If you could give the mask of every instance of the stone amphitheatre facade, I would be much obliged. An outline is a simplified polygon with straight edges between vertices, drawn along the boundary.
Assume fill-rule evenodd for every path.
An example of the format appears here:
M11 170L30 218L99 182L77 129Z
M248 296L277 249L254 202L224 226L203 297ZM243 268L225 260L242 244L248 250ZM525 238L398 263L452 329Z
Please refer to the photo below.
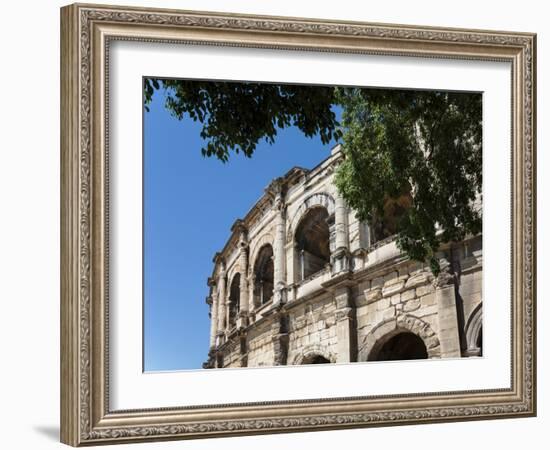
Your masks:
M283 176L274 180L244 218L235 221L227 244L215 255L213 272L208 281L211 325L209 354L204 368L233 367L248 367L365 361L478 356L482 354L482 240L480 235L442 246L439 257L443 271L435 278L427 265L409 259L399 251L392 236L377 241L367 225L358 221L353 210L348 208L333 184L334 170L343 157L338 145L328 158L312 169L293 168Z

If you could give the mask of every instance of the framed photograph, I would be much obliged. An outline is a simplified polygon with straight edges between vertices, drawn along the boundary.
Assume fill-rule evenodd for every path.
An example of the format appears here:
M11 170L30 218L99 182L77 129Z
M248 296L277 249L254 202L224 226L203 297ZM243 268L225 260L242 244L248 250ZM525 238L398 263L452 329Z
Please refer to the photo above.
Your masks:
M69 445L85 445L531 416L536 415L535 280L535 143L536 35L529 33L458 29L77 4L61 8L61 234L61 441Z

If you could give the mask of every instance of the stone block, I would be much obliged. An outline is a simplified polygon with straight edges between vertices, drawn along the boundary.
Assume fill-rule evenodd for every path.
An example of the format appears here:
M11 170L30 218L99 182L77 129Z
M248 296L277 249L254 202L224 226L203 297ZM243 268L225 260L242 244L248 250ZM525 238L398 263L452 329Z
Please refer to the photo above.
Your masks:
M395 305L401 302L401 296L400 294L396 294L391 297L390 300L391 305Z
M389 307L390 305L390 298L382 298L376 302L376 310L379 311L383 310Z
M396 312L394 307L389 307L382 312L380 321L386 321L392 319L396 316Z
M416 295L417 297L421 297L430 293L434 291L433 287L429 284L427 285L420 286L416 288Z
M422 305L422 306L426 307L428 306L435 305L436 303L436 298L435 293L431 293L423 296L420 298Z
M377 287L381 288L384 284L384 277L380 277L373 279L371 282L371 289L377 288Z
M481 302L482 302L482 292L477 292L479 293L474 293L468 296L462 296L462 297L464 304L467 304L474 305L474 307Z
M364 314L357 314L356 320L358 329L359 328L367 325L370 323L370 319L368 315L363 313Z
M428 337L434 336L435 335L435 331L433 329L433 324L426 322L422 327L423 334Z
M458 344L457 339L453 338L449 338L445 339L439 339L441 347L442 357L460 357L460 348Z
M367 301L366 294L363 293L355 296L354 296L353 300L353 304L358 308L363 306L367 304Z
M370 303L374 302L378 300L382 297L382 290L381 286L376 288L370 289L369 291L365 291L364 296L365 294L366 303Z
M366 291L370 289L371 288L371 284L370 280L366 280L368 281L363 281L358 284L357 286L357 290L360 292Z
M459 292L460 292L462 296L466 296L476 292L479 292L481 289L481 285L473 280L465 280L467 281L462 280L459 286Z
M416 292L415 294L415 289L409 289L404 291L400 294L402 303L403 302L405 302L414 298L415 298Z
M431 278L428 273L424 272L421 272L417 274L408 278L408 279L405 286L407 288L414 288L418 287L423 286L430 283L431 279Z
M395 282L393 282L390 284L385 284L383 288L382 289L382 296L385 297L389 297L398 293L402 290L405 284L405 280L399 280Z
M421 305L420 299L412 299L414 300L407 301L403 306L403 311L406 312L410 312L415 311L419 309Z
M417 311L416 315L421 318L423 318L434 315L438 314L438 310L437 305L424 306L421 301L421 308Z
M371 315L375 313L378 309L377 304L380 300L379 301L369 304L364 308L365 314Z
M396 271L392 272L391 272L383 277L384 281L384 285L386 285L388 286L396 282L400 281L399 279L398 272Z

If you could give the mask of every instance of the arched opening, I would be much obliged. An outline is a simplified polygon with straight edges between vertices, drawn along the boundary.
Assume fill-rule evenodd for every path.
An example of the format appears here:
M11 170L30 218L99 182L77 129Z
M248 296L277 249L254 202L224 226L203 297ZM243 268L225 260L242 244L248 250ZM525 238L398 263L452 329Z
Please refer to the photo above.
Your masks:
M233 328L236 324L236 320L238 313L240 305L240 273L237 273L233 278L230 288L229 303L229 328Z
M325 207L314 207L307 212L300 222L296 230L295 237L298 261L298 280L303 280L320 271L330 262L330 248L329 244L330 238L329 222L328 224L329 215Z
M302 362L303 365L316 364L326 364L331 362L326 358L320 355L313 355L304 359Z
M483 353L482 346L482 326L481 328L480 326L479 331L476 341L476 346L479 350L479 356L482 356L482 351Z
M369 360L376 361L411 360L418 359L428 359L428 354L426 346L421 338L415 334L407 331L408 332L401 332L393 336L384 342L379 346L375 347L371 353Z
M466 343L467 347L464 353L465 356L482 356L482 344L483 346L482 337L482 304L480 303L470 315L465 330Z
M260 249L254 265L254 305L259 306L270 302L273 296L274 282L273 250L271 244L266 244Z
M393 197L385 196L383 202L383 211L374 212L371 222L371 238L373 243L384 239L394 235L398 232L398 225L399 223L411 207L413 198L411 193L412 189L407 182L402 188L399 196Z

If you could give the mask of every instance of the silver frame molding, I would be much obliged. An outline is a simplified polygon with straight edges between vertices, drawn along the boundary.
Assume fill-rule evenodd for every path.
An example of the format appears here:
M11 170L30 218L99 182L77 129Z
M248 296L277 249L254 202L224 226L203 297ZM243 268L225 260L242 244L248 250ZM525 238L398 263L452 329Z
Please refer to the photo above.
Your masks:
M75 446L142 441L336 429L359 427L535 416L536 412L536 277L536 203L535 132L536 35L528 33L441 28L218 13L76 4L61 8L61 442ZM108 119L107 100L109 43L113 40L127 40L205 44L229 46L426 57L508 61L512 67L512 268L512 386L507 389L332 399L297 400L263 403L123 411L110 411L108 394L108 205Z

